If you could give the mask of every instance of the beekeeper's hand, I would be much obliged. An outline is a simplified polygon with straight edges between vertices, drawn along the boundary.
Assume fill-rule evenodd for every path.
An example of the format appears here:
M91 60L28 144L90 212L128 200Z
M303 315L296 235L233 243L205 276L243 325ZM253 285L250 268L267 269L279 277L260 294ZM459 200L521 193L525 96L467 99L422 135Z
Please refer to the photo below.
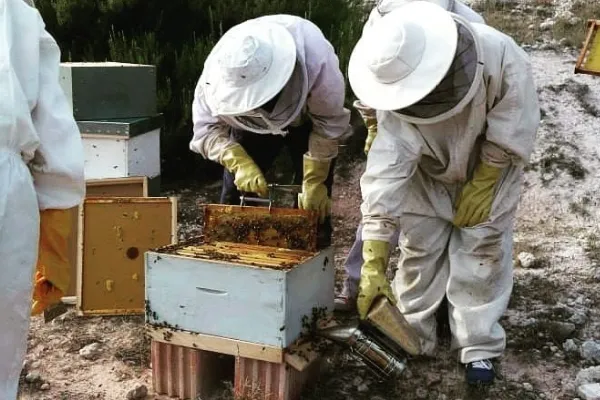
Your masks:
M221 157L221 163L229 172L233 174L235 178L234 183L239 191L244 192L256 193L261 197L267 197L268 193L267 183L260 169L240 144L237 143L225 149Z
M389 282L386 276L386 272L389 258L389 248L390 244L386 241L372 240L365 240L363 243L362 255L364 260L361 271L361 275L358 292L357 305L358 312L360 319L365 319L369 311L374 300L381 295L386 296L392 304L396 304L396 300L394 296Z
M377 134L377 123L376 114L374 110L362 104L360 100L356 100L353 104L354 108L359 112L367 129L367 137L365 142L364 151L367 155Z
M482 161L476 168L471 181L467 182L463 188L457 203L456 214L453 222L456 227L471 227L486 221L489 217L494 196L494 189L495 185L502 173L502 168L494 167Z
M68 242L72 226L72 215L71 210L64 210L48 209L40 212L40 235L37 268L34 285L33 300L31 315L38 315L48 307L59 303L66 292L70 283L70 265L68 257Z
M299 209L314 210L318 212L320 222L323 223L326 217L330 214L331 202L328 195L327 188L324 183L328 176L331 164L331 160L320 160L305 154L303 161L303 178L302 191L298 196Z

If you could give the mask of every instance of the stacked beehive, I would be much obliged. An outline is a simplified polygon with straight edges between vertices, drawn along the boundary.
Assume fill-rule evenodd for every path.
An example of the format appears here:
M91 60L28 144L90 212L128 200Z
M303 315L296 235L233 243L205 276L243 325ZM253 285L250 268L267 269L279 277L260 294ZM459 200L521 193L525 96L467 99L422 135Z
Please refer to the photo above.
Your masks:
M160 394L166 394L182 399L208 398L219 380L226 376L229 365L237 395L251 395L252 399L289 400L298 399L304 385L318 370L318 353L307 344L303 351L293 351L306 327L306 317L317 317L333 309L334 283L333 248L316 249L316 215L302 210L209 205L204 208L204 236L183 244L146 252L146 319L152 340L152 363L154 388Z
M85 161L86 199L80 206L73 209L73 234L71 238L71 286L67 294L73 302L75 298L81 315L100 314L105 315L143 313L144 291L144 269L143 254L146 249L176 243L176 199L151 197L160 194L160 135L164 117L157 113L156 96L156 70L155 66L106 62L96 63L62 63L60 71L60 83L71 107L83 140Z

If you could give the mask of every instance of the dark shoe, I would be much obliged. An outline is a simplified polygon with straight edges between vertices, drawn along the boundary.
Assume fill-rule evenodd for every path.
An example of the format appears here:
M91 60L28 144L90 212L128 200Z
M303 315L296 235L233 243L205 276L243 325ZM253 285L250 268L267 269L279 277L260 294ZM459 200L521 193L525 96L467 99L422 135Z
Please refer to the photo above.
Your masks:
M495 378L495 371L494 367L492 363L488 358L483 360L477 361L466 364L466 375L467 383L471 385L488 385L493 383Z

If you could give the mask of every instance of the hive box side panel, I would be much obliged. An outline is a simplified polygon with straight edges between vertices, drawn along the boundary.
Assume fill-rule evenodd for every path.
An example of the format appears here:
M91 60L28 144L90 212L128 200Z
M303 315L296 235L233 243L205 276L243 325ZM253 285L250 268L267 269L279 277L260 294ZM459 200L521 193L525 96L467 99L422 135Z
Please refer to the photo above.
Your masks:
M119 178L90 180L86 181L86 197L106 197L110 196L121 197L148 197L148 179L145 177L132 177L130 178ZM69 245L70 281L70 285L65 296L76 296L77 292L77 261L78 257L77 252L78 229L79 205L70 209L72 221L71 233L68 241Z
M71 229L68 241L68 256L70 268L70 283L65 295L71 297L76 296L77 280L77 248L78 228L79 210L79 206L77 206L69 209L71 221Z
M144 134L132 137L129 141L127 149L128 153L127 157L128 163L128 167L127 176L141 176L154 177L160 175L160 129L156 129Z
M81 234L79 239L79 277L80 281L78 297L79 312L85 315L114 315L140 313L144 312L144 253L150 249L172 244L176 241L174 205L177 199L163 198L110 198L106 199L85 199L80 222Z
M285 347L290 346L299 336L302 331L302 320L303 316L311 317L313 308L327 308L328 312L333 312L334 304L335 272L333 247L328 247L319 253L300 268L292 269L287 275L286 318L285 341Z
M74 115L76 120L92 120L114 118L150 117L157 113L156 98L156 80L155 67L148 65L118 65L114 63L61 63L61 69L70 69L70 75L64 74L65 80L64 85L70 86L69 98L73 106Z
M86 180L93 179L113 178L128 177L128 172L127 151L128 139L116 136L114 138L105 136L101 136L90 134L82 135L84 148L84 171Z
M146 277L147 321L151 324L163 324L188 331L274 346L281 347L284 333L281 329L284 325L284 288L285 280L283 271L230 265L225 262L214 262L153 252L147 252L146 257Z

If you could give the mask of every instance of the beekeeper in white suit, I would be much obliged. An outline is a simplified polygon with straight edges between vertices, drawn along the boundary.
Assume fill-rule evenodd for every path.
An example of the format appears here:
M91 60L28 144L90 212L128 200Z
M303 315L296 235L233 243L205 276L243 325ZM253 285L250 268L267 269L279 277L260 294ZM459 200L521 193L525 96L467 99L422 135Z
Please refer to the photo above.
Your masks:
M505 348L505 333L498 321L507 307L512 287L512 229L521 189L522 171L531 154L540 116L538 101L528 56L511 38L484 24L471 24L465 19L429 2L415 1L383 16L357 43L349 62L349 78L353 91L366 106L377 110L378 131L368 155L366 170L361 179L363 227L363 262L357 305L360 317L364 317L374 298L383 295L394 301L407 320L419 333L425 354L433 355L436 345L436 321L433 314L447 295L453 348L459 351L460 361L466 365L466 375L468 383L492 383L495 376L492 360L502 355ZM390 238L398 227L400 231L401 256L395 278L391 286L385 275L389 257Z
M2 273L0 299L0 399L16 400L19 377L26 350L30 314L37 314L56 301L68 284L67 237L71 226L70 213L65 210L81 203L85 190L83 149L79 132L59 83L60 52L57 44L45 29L42 18L32 3L21 0L0 0L0 106L0 256ZM34 283L36 260L38 268ZM34 300L32 308L32 289Z
M355 241L350 249L344 264L346 275L341 293L336 298L336 309L343 311L355 310L358 282L360 278L360 269L363 262L362 255L362 239L361 234L363 226L359 224L356 233ZM484 19L475 11L458 0L427 0L432 3L461 16L472 23L485 23ZM369 31L372 27L381 17L398 8L406 4L410 4L413 0L379 0L371 12L368 20L363 29L363 34ZM356 100L353 105L360 113L367 128L367 137L364 148L365 154L368 154L371 144L377 133L377 122L374 110L362 104L360 100ZM391 248L392 251L398 242L398 230L390 240Z
M193 105L194 134L190 144L191 150L225 167L221 203L238 204L241 192L267 196L267 184L264 174L270 168L284 146L288 148L294 170L294 183L303 186L298 201L299 208L318 211L325 233L325 242L329 242L331 236L330 205L334 161L338 153L338 140L349 130L350 112L344 108L345 90L344 78L339 68L339 62L333 48L316 25L306 19L289 15L269 15L246 21L235 26L225 33L208 56L196 87Z

